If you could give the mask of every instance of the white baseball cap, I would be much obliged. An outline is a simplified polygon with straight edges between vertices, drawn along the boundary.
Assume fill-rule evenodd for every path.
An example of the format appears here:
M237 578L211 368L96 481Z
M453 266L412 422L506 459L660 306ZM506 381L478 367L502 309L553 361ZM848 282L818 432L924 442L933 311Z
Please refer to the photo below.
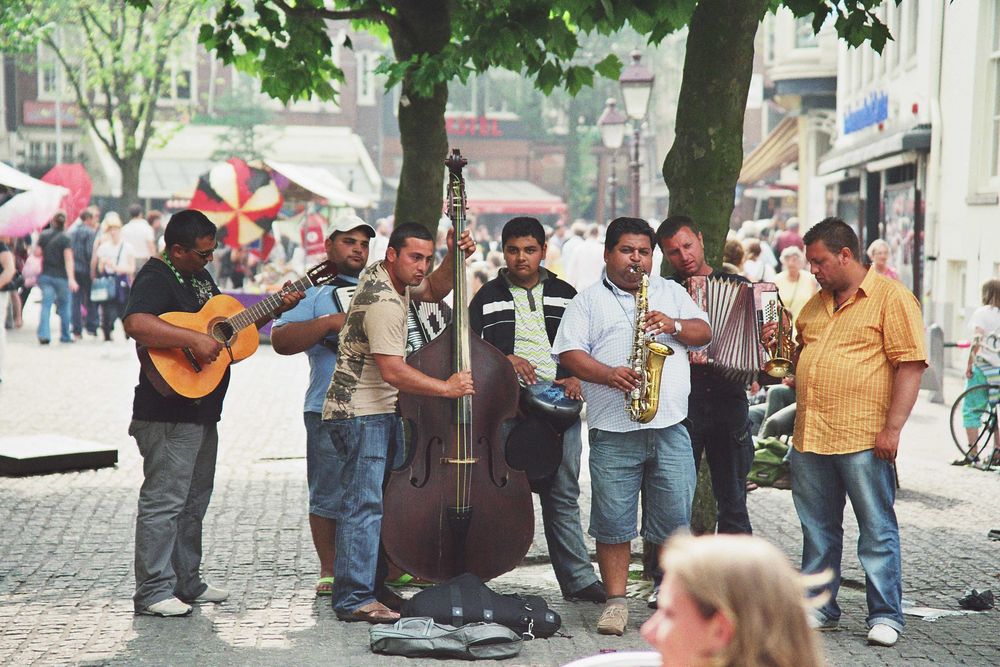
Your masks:
M355 215L342 215L335 220L328 229L328 237L338 232L346 232L361 228L372 238L376 235L375 229L361 218Z

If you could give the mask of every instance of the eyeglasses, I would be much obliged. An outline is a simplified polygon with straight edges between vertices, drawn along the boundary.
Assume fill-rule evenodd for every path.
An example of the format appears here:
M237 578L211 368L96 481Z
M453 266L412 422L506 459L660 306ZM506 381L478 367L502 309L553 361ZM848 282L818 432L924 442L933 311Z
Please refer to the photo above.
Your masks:
M205 251L201 251L194 248L185 247L185 249L197 255L203 259L206 260L210 259L215 251L219 248L218 243L210 249Z

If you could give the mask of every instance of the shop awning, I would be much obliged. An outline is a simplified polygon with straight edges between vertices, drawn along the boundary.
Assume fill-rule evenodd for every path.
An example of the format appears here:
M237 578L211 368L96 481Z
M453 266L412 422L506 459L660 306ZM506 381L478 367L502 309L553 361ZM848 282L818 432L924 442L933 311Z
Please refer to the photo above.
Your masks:
M27 191L42 188L55 188L64 192L67 190L59 186L53 185L32 177L4 163L0 162L0 185L6 186L13 189Z
M381 195L382 180L360 137L346 127L278 126L263 125L256 128L255 144L266 159L304 168L308 171L324 170L329 176L316 171L314 177L324 181L338 181L343 189L367 202L377 201ZM223 136L230 128L214 125L188 125L172 131L168 126L165 133L170 138L164 146L158 146L152 141L140 168L139 198L162 199L189 199L197 184L198 175L207 172L217 161L211 158L223 145ZM95 174L95 195L121 196L121 173L101 142L93 135L90 141L103 174Z
M927 125L918 125L907 130L896 132L890 135L865 142L861 146L857 143L830 151L819 160L818 174L823 175L843 169L866 164L872 161L894 155L912 151L917 152L926 152L930 150L931 128ZM915 153L910 161L916 161Z
M768 135L764 140L745 157L738 181L742 184L753 184L764 179L768 174L796 161L798 157L798 118L790 116L783 119Z
M304 165L265 160L265 164L274 171L282 175L305 192L306 196L310 194L326 200L329 204L337 206L347 206L355 208L369 208L376 204L369 198L351 192L346 185L326 168ZM294 198L286 188L285 193L286 200Z
M522 180L483 180L473 179L466 182L467 210L471 214L540 215L558 215L566 213L567 207L561 198L528 181Z

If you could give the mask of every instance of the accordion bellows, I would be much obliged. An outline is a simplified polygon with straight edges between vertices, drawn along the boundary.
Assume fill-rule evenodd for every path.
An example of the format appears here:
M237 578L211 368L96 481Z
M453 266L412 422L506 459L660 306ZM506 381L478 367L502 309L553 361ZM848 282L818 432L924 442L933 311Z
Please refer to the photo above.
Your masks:
M732 381L748 384L754 381L769 356L768 352L760 342L760 331L765 321L764 312L773 309L768 306L778 301L776 284L766 282L749 283L718 276L692 276L685 281L685 285L694 302L707 313L712 331L712 339L705 348L688 352L691 364L708 365Z

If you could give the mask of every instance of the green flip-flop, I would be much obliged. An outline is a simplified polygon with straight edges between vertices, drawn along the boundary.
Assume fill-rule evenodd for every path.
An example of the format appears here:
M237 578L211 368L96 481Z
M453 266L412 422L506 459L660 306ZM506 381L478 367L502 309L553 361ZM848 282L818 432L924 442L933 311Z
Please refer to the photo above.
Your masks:
M333 575L328 577L320 577L317 581L315 588L316 596L328 596L332 594L332 589L334 581Z

